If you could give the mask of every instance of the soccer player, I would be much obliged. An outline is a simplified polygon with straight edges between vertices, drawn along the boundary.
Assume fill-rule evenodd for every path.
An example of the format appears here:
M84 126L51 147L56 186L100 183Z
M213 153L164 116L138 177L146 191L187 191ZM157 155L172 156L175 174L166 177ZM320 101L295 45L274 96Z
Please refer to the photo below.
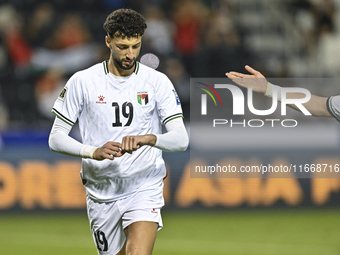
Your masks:
M109 14L103 26L107 33L105 41L111 55L108 60L76 73L71 77L56 101L52 111L56 116L49 138L49 145L52 151L82 158L81 178L87 193L87 209L90 226L99 254L152 254L157 231L163 226L160 211L164 204L163 193L163 180L167 174L161 151L184 151L188 145L188 137L183 121L180 101L174 88L167 76L136 61L141 48L143 34L147 26L143 17L138 13L129 9L119 9ZM78 119L82 139L81 143L70 137L69 132ZM161 125L165 125L166 133L161 135Z
M237 72L230 72L226 73L226 76L231 79L240 86L247 88L251 87L253 91L257 92L262 93L266 96L271 97L274 89L279 91L281 87L272 84L268 82L262 74L258 71L247 65L245 68L250 74L245 74ZM340 96L332 96L328 98L318 96L314 95L311 95L311 99L307 102L303 104L306 109L314 116L334 117L340 122ZM297 98L301 98L306 96L300 93L288 93L287 98L293 99ZM292 108L296 110L301 110L295 106L297 105L288 105Z

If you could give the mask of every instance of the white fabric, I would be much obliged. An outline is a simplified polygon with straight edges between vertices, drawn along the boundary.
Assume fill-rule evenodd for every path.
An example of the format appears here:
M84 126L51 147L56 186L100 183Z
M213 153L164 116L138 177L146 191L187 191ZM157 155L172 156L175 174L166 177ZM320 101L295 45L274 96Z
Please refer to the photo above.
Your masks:
M266 91L265 96L270 97L270 98L273 97L273 92L276 91L277 95L277 101L281 101L281 87L270 83L268 81L267 86L267 87Z
M83 145L81 152L81 156L84 158L89 158L93 159L93 155L95 151L98 147L96 147L88 145Z
M340 121L340 95L336 95L338 96L332 96L327 99L327 108L329 112L333 117L339 121Z
M133 223L139 221L149 221L158 223L158 231L163 227L163 225L160 208L164 205L163 192L163 181L161 180L155 188L142 191L130 195L124 199L111 202L102 203L95 201L88 197L87 198L87 210L92 234L98 250L98 254L102 255L113 254L117 254L121 249L126 239L124 229Z
M92 158L93 153L97 147L82 144L68 135L71 130L72 126L69 125L57 117L56 117L53 125L51 131L49 138L49 146L52 151L61 153L66 155L87 158Z
M165 126L165 127L167 131L165 134L160 134L156 135L157 138L156 143L154 147L158 148L165 151L182 151L186 150L189 141L187 132L184 125L183 120L182 118L177 118L168 122Z
M61 153L66 155L73 156L81 157L81 151L83 146L84 145L79 142L68 135L71 130L72 126L69 125L57 117L56 116L49 138L49 146L52 151Z
M131 135L161 134L161 123L165 124L170 120L177 117L182 117L182 110L178 97L170 80L163 74L137 62L136 70L127 81L121 84L116 82L112 74L108 72L106 62L103 62L73 75L56 101L52 111L61 119L72 126L78 120L83 144L100 147L108 141L121 142L124 136ZM123 198L136 191L150 188L155 183L165 177L166 172L161 150L150 146L144 146L130 154L126 154L112 161L108 160L98 161L90 159L83 159L81 173L88 195L93 199L104 202L112 201Z
M117 76L111 73L110 73L115 80L115 81L119 83L123 83L127 81L132 75L128 76Z

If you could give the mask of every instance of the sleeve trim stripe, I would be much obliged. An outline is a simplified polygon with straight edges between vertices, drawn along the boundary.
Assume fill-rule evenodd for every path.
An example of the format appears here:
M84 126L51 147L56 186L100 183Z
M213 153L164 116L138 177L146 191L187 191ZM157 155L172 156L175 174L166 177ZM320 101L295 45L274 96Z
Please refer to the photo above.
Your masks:
M52 110L52 114L53 112L58 118L62 120L66 123L72 126L74 125L74 122L70 120L57 111L54 107Z
M164 125L169 121L175 118L181 117L184 118L182 114L183 113L177 113L179 114L175 114L168 117L164 119L163 123Z
M331 98L330 96L327 100L327 104L326 102L327 108L328 110L331 115L340 122L340 115L335 113L335 112L333 108L332 103L333 95Z
M172 120L176 119L177 118L184 118L184 116L177 116L175 117L174 117L168 120L164 123L164 125L171 121Z

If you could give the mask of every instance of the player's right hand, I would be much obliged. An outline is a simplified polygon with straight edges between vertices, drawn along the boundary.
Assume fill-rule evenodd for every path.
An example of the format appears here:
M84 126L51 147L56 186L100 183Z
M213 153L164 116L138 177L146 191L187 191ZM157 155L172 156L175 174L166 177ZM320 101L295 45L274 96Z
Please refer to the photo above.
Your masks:
M93 154L93 159L100 160L108 159L113 160L114 160L115 157L120 157L124 154L121 149L121 144L122 143L109 141L101 147L96 149L94 153Z
M267 87L267 83L268 83L264 76L258 71L247 65L246 64L245 69L252 75L235 72L229 72L225 74L228 78L232 79L236 84L242 87L248 88L252 88L254 92L266 93Z

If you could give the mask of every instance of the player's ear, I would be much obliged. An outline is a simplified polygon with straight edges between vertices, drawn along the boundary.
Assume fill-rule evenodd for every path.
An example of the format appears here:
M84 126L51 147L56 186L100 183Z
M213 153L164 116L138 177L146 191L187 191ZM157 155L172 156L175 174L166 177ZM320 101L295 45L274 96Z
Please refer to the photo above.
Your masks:
M111 40L110 40L109 36L105 36L105 40L107 47L111 49L111 45L110 44Z

